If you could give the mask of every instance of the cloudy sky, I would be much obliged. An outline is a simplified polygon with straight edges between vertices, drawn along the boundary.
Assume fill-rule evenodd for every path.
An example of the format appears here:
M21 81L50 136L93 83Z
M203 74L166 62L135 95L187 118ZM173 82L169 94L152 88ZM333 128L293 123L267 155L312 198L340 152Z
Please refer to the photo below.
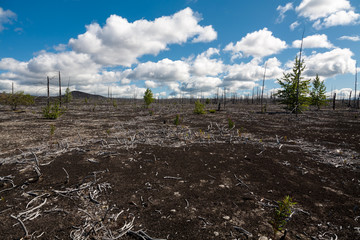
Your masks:
M355 88L354 83L355 66L360 54L360 0L258 0L246 1L240 0L106 0L102 1L92 0L33 0L1 0L0 5L0 91L10 91L12 82L15 86L15 90L37 95L46 95L46 76L51 77L51 93L56 95L58 70L61 72L64 89L69 85L71 90L78 90L107 96L109 88L114 96L123 97L141 97L147 87L151 88L156 95L161 97L198 96L212 97L219 88L240 95L249 93L261 85L266 64L266 93L279 87L275 80L290 69L301 44L301 39L304 29L304 56L306 67L304 74L307 78L314 78L317 73L327 86L327 90L345 94Z

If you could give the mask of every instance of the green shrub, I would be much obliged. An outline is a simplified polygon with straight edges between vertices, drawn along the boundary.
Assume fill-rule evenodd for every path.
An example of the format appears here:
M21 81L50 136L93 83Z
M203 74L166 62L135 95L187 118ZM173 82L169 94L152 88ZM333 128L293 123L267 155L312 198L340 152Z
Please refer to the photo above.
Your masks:
M117 100L113 100L113 102L112 103L114 108L117 109L118 105L116 101Z
M232 118L228 118L228 125L229 129L230 129L234 128L235 124L234 123L231 119Z
M290 219L289 219L292 212L293 206L297 204L296 202L293 202L291 197L287 196L281 201L278 201L278 206L274 209L273 218L270 222L272 226L274 231L274 235L279 231L281 232L285 227L287 223Z
M64 97L64 103L68 104L69 103L72 101L72 96L71 92L69 88L66 88L66 89Z
M53 136L55 132L56 128L55 125L50 125L50 135Z
M179 114L177 114L174 121L174 123L177 127L180 123L180 118Z
M47 106L43 108L43 116L47 119L57 119L59 117L63 114L65 110L59 107L59 103L57 102L53 103L51 103Z
M153 94L151 90L148 88L147 88L144 94L144 100L147 107L148 108L151 103L154 102L155 99L153 98Z
M210 108L209 113L216 113L216 110L212 109L211 110Z
M212 103L211 102L209 98L207 98L205 103L208 104Z
M204 114L206 113L204 109L204 105L202 104L201 103L198 99L195 103L195 107L194 112L196 114Z
M24 92L17 92L13 94L8 94L4 92L3 94L2 92L0 99L0 103L11 106L11 108L14 112L16 110L19 105L30 105L34 104L34 97L28 94L24 94Z

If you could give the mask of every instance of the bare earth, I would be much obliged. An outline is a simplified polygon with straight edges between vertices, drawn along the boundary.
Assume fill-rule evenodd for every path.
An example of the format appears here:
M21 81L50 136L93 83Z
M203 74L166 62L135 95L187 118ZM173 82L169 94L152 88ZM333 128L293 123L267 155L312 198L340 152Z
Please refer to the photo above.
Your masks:
M92 100L88 103L78 99L69 106L69 110L57 120L45 120L41 114L41 104L24 108L17 112L9 111L7 106L0 106L0 239L21 239L27 234L29 238L38 239L258 239L262 236L274 239L270 222L276 202L289 195L298 203L291 218L286 226L287 234L286 239L360 239L360 113L347 109L308 111L298 117L285 113L278 105L268 105L266 114L259 114L260 105L228 104L225 110L211 114L199 115L193 114L194 104L155 103L152 107L153 115L140 103L118 101L117 109L111 103ZM176 114L180 114L181 122L179 126L173 124ZM228 116L236 124L232 130L228 128ZM206 105L207 109L216 109L216 105ZM50 130L54 124L54 135Z

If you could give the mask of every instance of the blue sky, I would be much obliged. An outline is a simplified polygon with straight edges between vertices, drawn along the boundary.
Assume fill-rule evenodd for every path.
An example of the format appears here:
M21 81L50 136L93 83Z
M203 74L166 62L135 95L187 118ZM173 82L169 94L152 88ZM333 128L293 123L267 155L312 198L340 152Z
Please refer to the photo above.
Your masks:
M355 63L360 54L360 2L356 0L256 0L250 1L228 0L132 0L124 1L106 0L102 1L88 0L59 0L53 1L1 0L0 5L0 91L10 91L12 82L17 90L37 95L45 95L46 76L51 77L51 93L57 94L56 72L61 71L65 89L69 83L71 90L107 95L109 87L115 97L141 97L146 88L150 87L156 95L163 97L200 96L211 97L220 88L239 95L248 93L260 86L266 64L266 94L274 91L279 87L275 80L292 67L293 61L299 50L299 41L305 28L304 57L307 68L304 74L307 78L314 78L317 72L324 81L328 91L335 91L341 96L347 96L354 88Z

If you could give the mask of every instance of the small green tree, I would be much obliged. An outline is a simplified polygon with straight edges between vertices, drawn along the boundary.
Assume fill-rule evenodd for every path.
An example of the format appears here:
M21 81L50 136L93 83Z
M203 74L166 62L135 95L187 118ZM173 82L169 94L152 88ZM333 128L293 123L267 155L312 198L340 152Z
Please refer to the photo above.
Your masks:
M206 112L204 109L204 105L202 104L201 103L198 99L195 103L195 106L194 113L199 114L205 114Z
M69 87L67 88L66 89L64 97L64 102L67 104L71 102L72 100L72 95L70 90Z
M320 109L321 106L326 104L327 102L325 92L326 94L326 88L324 82L320 80L319 76L317 74L313 82L313 87L310 93L311 101L311 105L312 105L316 106L319 111Z
M22 92L17 92L13 94L2 93L0 98L0 102L3 104L11 106L11 108L14 112L16 110L19 105L30 105L34 104L34 97L28 94L24 94L24 92L20 91Z
M64 109L59 107L59 103L57 102L53 103L51 103L47 106L43 108L43 116L47 119L57 119L59 117L64 113Z
M153 98L153 94L151 90L148 88L147 88L144 94L144 100L147 107L148 108L151 103L154 102L155 99Z
M279 90L276 95L280 99L280 103L285 104L285 109L299 113L309 105L309 94L310 80L304 80L301 75L305 68L304 61L300 61L296 56L294 66L291 73L284 73L282 78L277 80L282 89ZM297 85L299 81L299 86Z
M292 215L293 208L297 203L292 201L292 198L289 196L285 196L283 200L277 202L278 204L274 210L273 214L273 218L270 222L273 228L274 232L274 236L279 231L281 232L285 227L287 223L290 219L291 213Z

